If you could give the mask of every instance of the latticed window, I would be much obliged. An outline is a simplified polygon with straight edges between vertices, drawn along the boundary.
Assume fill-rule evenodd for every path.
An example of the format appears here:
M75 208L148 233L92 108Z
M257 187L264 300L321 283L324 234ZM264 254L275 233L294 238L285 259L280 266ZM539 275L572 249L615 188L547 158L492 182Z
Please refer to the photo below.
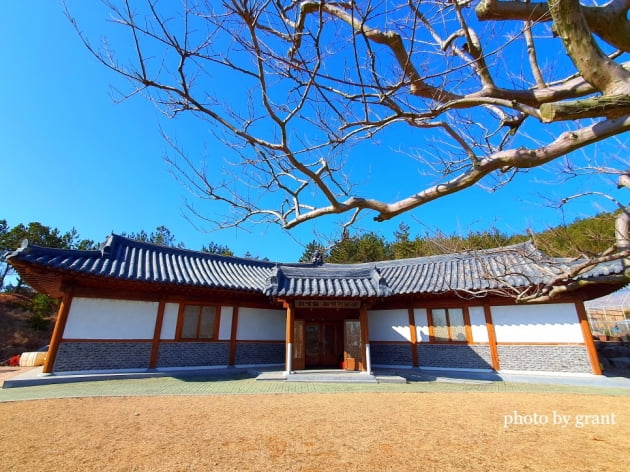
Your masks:
M187 340L210 340L216 338L217 309L215 306L193 305L183 305L180 311L179 330L179 338Z
M461 308L443 308L439 309L432 309L431 312L433 331L433 340L439 342L466 342L467 340L464 312Z

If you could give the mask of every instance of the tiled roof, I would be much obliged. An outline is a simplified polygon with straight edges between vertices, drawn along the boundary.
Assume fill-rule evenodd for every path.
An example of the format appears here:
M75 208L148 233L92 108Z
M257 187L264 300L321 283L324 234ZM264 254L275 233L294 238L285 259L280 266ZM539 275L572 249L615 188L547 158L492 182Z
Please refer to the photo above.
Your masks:
M270 263L168 247L133 240L112 234L98 250L86 251L55 249L25 245L9 256L10 262L19 261L74 273L124 280L194 286L234 290L262 291L274 266Z
M386 297L392 294L391 289L385 281L378 270L374 265L348 265L326 264L319 266L314 265L303 266L285 265L277 266L265 290L265 295L284 297L288 296L329 297Z
M480 291L500 288L507 286L521 287L542 283L568 266L566 260L546 258L530 242L502 248L419 258L387 261L378 264L383 275L397 294L436 293L451 291Z
M35 266L39 274L48 270L76 276L84 275L111 279L215 289L246 291L272 297L322 297L383 298L395 295L432 294L455 291L470 292L498 289L507 286L523 287L543 283L564 272L579 261L547 257L529 243L488 250L360 264L284 264L211 254L141 242L112 234L99 250L87 251L52 249L25 244L7 258L19 272L27 272ZM624 270L619 260L597 266L579 278L592 278L621 274Z

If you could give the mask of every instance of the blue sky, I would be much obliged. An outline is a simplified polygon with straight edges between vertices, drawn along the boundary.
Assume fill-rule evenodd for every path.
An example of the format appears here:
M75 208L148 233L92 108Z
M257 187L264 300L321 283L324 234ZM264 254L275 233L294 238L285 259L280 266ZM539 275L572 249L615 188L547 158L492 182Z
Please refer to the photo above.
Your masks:
M0 123L2 183L0 187L0 219L7 219L10 226L35 221L66 231L75 227L83 238L103 241L109 233L151 231L163 224L188 248L197 249L210 241L230 247L236 255L250 254L288 262L297 260L303 252L303 246L320 234L335 235L335 219L321 220L288 232L272 226L257 226L242 230L200 231L201 221L189 222L183 205L193 198L170 173L162 158L169 148L161 137L159 126L163 119L151 103L138 96L118 104L111 99L111 86L121 86L120 80L98 63L83 46L63 12L59 1L36 0L28 2L4 2L0 25L1 102ZM390 240L401 221L411 226L412 236L438 229L446 233L465 234L470 231L481 231L493 226L508 233L522 232L529 228L539 231L562 222L562 213L547 207L542 196L555 200L573 192L587 189L611 192L612 179L595 176L558 188L555 168L551 166L543 170L518 176L512 184L494 194L476 188L431 204L384 224L375 224L367 214L357 225L360 229L376 231ZM393 163L405 169L409 160L391 151L388 168L374 168L374 181L365 184L377 193L379 187L399 188L401 197L413 190L413 173L392 171ZM91 2L70 2L81 19L82 27L98 40L103 12ZM568 207L567 219L591 216L600 211L615 208L601 199L580 201ZM182 134L203 133L202 128L186 129L187 121L168 123L169 129ZM366 154L389 152L381 146L365 149ZM204 211L216 211L205 203ZM377 176L386 183L378 185ZM627 145L629 137L621 136Z

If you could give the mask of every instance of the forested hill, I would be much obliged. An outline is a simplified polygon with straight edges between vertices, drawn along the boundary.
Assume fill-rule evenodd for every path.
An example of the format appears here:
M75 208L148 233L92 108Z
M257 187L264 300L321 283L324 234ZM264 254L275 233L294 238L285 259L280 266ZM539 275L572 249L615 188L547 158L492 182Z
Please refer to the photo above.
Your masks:
M538 234L530 233L510 235L495 229L479 232L471 232L465 236L438 234L411 235L411 226L402 223L393 235L393 240L389 241L384 237L376 233L366 233L359 236L349 236L329 246L314 240L308 244L300 260L302 262L310 262L316 253L322 253L325 261L333 263L367 262L381 260L428 256L470 250L488 249L522 242L532 239L539 249L551 256L560 257L570 257L591 256L602 252L614 243L614 226L615 214L602 213L591 218L579 219L569 224L551 228Z

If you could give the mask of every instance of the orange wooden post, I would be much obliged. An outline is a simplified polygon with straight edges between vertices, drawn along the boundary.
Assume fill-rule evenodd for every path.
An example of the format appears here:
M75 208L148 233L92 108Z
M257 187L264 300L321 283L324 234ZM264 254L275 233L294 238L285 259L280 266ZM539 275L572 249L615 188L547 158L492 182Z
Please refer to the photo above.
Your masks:
M161 299L158 306L156 319L153 338L151 355L149 365L149 369L156 369L157 363L162 327L165 308L165 303L164 299Z
M488 331L488 338L492 361L492 366L495 371L500 371L500 363L497 346L496 335L492 319L491 313L490 306L484 304L484 311L487 329Z
M466 338L468 343L472 343L474 340L473 341L472 329L470 319L470 315L468 306L464 306L463 309L463 315L465 327Z
M286 375L290 374L292 370L292 358L293 354L292 351L293 347L294 327L294 310L293 305L289 302L284 302L284 306L286 309L286 330L285 334L286 342L286 358L285 362L286 366L286 370L285 371Z
M73 296L73 289L71 288L64 292L64 293L58 312L46 360L42 369L42 373L52 373L58 351L64 332Z
M432 343L435 341L435 332L434 328L433 319L432 309L428 307L427 312L427 322L428 326L429 342Z
M231 333L230 338L229 366L235 366L237 344L238 316L238 306L233 306L232 315Z
M371 356L369 338L368 320L367 311L367 304L363 303L360 309L360 317L361 337L363 360L363 370L370 374L371 374Z
M583 302L575 302L576 309L580 323L585 344L587 350L593 373L596 375L602 375L602 371L597 352L595 347L586 312Z
M415 322L415 314L413 308L408 308L409 325L410 333L410 343L411 347L412 367L419 367L418 361L417 348L417 334Z

